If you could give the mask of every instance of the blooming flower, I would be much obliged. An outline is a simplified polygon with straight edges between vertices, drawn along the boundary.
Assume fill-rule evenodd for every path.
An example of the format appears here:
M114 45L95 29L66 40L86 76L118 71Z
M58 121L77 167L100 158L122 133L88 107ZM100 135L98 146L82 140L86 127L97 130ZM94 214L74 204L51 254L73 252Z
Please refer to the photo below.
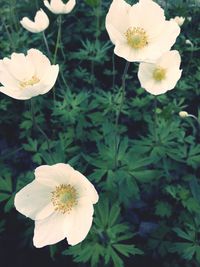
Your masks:
M145 90L154 95L157 95L165 93L165 92L174 88L177 82L180 78L181 76L182 70L179 69L181 61L181 59L178 51L174 50L173 51L169 51L165 53L158 59L156 63L140 63L139 68L138 75L141 85Z
M44 94L48 92L54 85L58 75L59 69L59 65L52 65L46 56L42 54L39 50L35 49L31 49L27 51L27 55L20 53L13 53L10 58L3 58L0 62L0 83L4 86L0 86L0 92L1 92L13 98L21 100L25 100L35 96Z
M106 18L106 28L111 40L115 46L114 53L119 56L131 62L137 61L154 62L165 52L170 50L180 32L180 27L173 21L165 21L164 10L157 4L150 0L141 0L136 4L131 6L123 0L113 0Z
M62 1L62 0L44 0L44 4L52 13L59 14L65 14L70 13L73 9L76 3L76 1L74 0L69 0L65 5ZM50 3L48 2L50 1Z
M35 220L35 225L33 241L35 247L42 247L47 245L54 244L62 240L66 237L69 244L76 245L84 239L88 233L92 224L93 216L93 206L98 200L98 195L94 187L87 178L67 164L60 163L51 166L45 165L36 168L35 173L35 180L23 188L16 194L14 203L16 208L19 212L32 219Z
M179 26L182 26L185 20L185 19L186 18L177 16L174 18L170 20L174 20Z
M27 30L33 33L36 33L44 31L49 25L49 21L48 17L45 12L41 9L36 13L34 20L35 21L31 21L28 17L24 17L20 22L23 27Z

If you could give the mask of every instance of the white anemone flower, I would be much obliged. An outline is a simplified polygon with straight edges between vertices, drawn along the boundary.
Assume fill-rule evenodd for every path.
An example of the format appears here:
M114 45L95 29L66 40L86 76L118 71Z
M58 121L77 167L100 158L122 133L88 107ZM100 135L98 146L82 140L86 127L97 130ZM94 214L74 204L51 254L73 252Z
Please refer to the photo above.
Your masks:
M35 220L35 225L33 241L35 247L39 248L48 245L54 244L66 238L70 245L75 245L82 241L87 236L92 224L94 210L93 206L98 200L98 195L94 187L87 178L67 164L59 163L51 166L45 165L36 168L35 173L35 180L23 188L16 194L14 202L16 208L19 212L32 219Z
M180 28L175 21L166 21L164 14L164 10L157 4L151 0L140 0L138 3L131 6L123 0L113 0L106 18L106 28L111 40L115 46L114 53L130 62L154 62L165 52L169 51L173 44L175 43L176 39L180 32Z
M65 5L62 0L44 0L44 4L52 13L57 14L65 14L70 13L73 9L76 3L76 0L69 0Z
M38 33L44 31L49 25L49 21L48 17L45 12L41 9L36 13L34 20L35 21L31 21L28 17L24 17L20 22L23 27L27 30L33 33Z
M178 69L180 68L181 59L178 51L174 50L165 53L158 59L156 63L140 63L139 67L138 76L140 82L142 87L151 94L156 95L162 94L169 90L173 89L176 85L177 81L179 80L181 76L182 70Z
M56 81L58 75L59 69L59 65L51 65L49 59L37 49L29 49L26 56L22 53L13 53L10 58L4 57L0 62L0 83L4 86L0 86L0 92L1 92L13 98L20 100L24 100L29 99L35 96L44 94L48 92L54 85Z
M182 26L185 20L185 19L186 18L177 16L173 18L170 20L174 20L179 26Z

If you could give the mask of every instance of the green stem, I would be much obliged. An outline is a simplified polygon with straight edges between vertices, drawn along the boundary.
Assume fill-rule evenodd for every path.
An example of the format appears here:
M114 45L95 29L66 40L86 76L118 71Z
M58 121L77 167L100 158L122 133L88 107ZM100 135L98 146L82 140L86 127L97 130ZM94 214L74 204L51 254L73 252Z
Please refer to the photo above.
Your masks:
M12 48L12 50L16 50L15 44L12 38L12 36L8 29L7 25L6 24L3 20L2 18L1 22L2 20L2 24L4 27L9 40Z
M101 8L102 2L103 1L100 1L98 6L94 12L96 16L96 33L95 35L96 39L95 37L96 41L97 41L100 34L100 20L101 10L102 6Z
M200 136L200 123L199 119L195 116L191 114L187 114L189 115L187 116L192 118L196 121L197 125L197 127L196 129L194 125L193 127L193 124L192 124L194 136L197 132L198 139Z
M62 19L62 15L59 15L58 20L58 30L56 43L54 55L53 62L54 65L56 62L58 49L61 41L61 33Z
M154 127L155 141L156 145L158 141L157 130L157 122L158 124L157 115L157 98L155 95L154 100Z
M51 54L47 40L46 36L44 31L43 30L42 34L45 45L47 50L48 56L50 58L51 58Z
M35 127L43 136L47 142L47 147L49 154L50 156L51 154L50 145L50 141L47 135L46 134L40 127L37 123L35 116L34 103L33 99L32 97L30 101L31 107L31 111L32 117L33 127Z
M116 129L115 136L115 169L117 168L118 154L119 145L120 133L118 131L119 121L123 106L125 98L125 94L126 78L129 66L130 66L130 62L127 61L125 67L122 78L122 90L121 101L119 107L119 109L116 115L115 126L115 131ZM119 134L119 138L117 138L118 136Z
M112 87L114 90L115 84L115 54L113 51L112 60Z

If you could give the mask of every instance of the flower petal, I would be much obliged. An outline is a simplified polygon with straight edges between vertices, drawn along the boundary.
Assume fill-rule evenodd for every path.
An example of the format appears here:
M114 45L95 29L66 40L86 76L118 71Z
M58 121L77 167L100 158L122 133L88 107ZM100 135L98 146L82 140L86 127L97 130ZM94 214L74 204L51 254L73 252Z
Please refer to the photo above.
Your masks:
M87 198L83 198L77 206L77 207L74 208L72 212L73 220L73 226L67 234L67 240L70 245L75 245L79 243L84 240L88 233L91 227L93 219L93 211L94 213L93 205L89 202Z
M50 67L46 69L46 72L42 80L41 79L42 88L43 88L40 93L40 94L44 94L48 92L50 90L51 90L55 83L56 82L59 71L59 66L57 65L54 65L50 66Z
M77 189L79 197L80 198L86 197L87 198L94 204L98 202L99 197L97 192L95 188L91 182L83 175L79 172L74 170L72 185Z
M49 21L48 17L45 12L41 9L38 11L37 12L35 18L35 22L38 28L38 32L44 31L49 25Z
M4 57L3 62L9 72L13 77L19 81L21 81L29 79L34 75L34 71L35 71L33 64L27 60L24 54L20 53L12 53L11 58L12 59L6 58L5 59Z
M73 9L76 3L76 0L70 0L65 4L64 13L66 14L70 13Z
M27 30L33 33L37 33L38 31L36 24L27 17L24 17L20 22L21 25Z
M151 32L151 36L160 33L161 28L163 24L165 21L164 10L157 4L154 1L150 0L140 0L138 4L133 5L130 10L129 15L130 26L135 27L140 27L144 29L147 33L148 37L149 36Z
M52 213L50 216L43 220L35 221L35 225L33 241L35 247L40 248L45 246L54 244L64 239L69 231L69 229L73 228L73 222L72 215L70 214L64 214L57 212Z
M169 51L163 54L161 58L159 59L158 59L157 63L158 65L163 67L164 68L170 68L174 66L176 66L176 68L179 68L180 67L181 59L179 52L176 50L172 50L170 51Z
M48 165L43 165L35 169L35 176L38 182L49 185L53 187L63 184L71 184L73 180L74 169L68 164L60 163L50 166Z
M29 217L34 220L39 220L43 219L47 217L54 211L54 207L51 203L51 193L52 189L48 186L45 186L37 181L34 180L34 181L29 184L19 191L15 196L15 198L14 203L17 210L21 213L28 217Z
M113 43L115 44L118 39L119 39L123 40L125 35L126 30L129 28L130 24L129 25L128 13L131 6L123 0L113 0L108 13L106 17L106 28L108 32L110 38ZM123 22L119 19L122 18L123 18Z
M160 51L160 56L164 53L170 50L173 45L175 42L177 37L180 33L180 28L175 21L166 21L165 22L163 25L161 32L154 38L156 39L151 41L152 50L156 50Z
M22 91L21 91L15 87L9 87L4 86L0 87L0 92L3 93L8 96L18 100L26 100L31 98L32 97L25 96Z
M48 58L40 51L32 48L33 49L28 50L26 58L27 58L27 60L33 64L35 69L35 73L34 73L38 78L42 78L47 71L47 70L51 65L51 64Z

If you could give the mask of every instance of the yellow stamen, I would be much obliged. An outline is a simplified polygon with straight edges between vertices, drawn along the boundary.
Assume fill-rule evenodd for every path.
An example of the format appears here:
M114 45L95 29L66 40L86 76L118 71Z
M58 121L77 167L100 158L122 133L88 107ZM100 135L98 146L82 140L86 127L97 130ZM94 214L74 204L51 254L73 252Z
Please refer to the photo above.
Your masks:
M129 27L125 34L127 41L127 42L132 48L137 49L141 49L148 45L148 38L146 33L144 29L140 27Z
M157 82L164 80L166 77L166 69L160 67L156 67L158 68L155 68L153 72L153 76L154 80L159 81Z
M75 188L69 184L67 185L63 185L63 184L61 185L56 187L55 191L52 192L52 199L51 199L56 211L58 211L64 214L65 213L69 213L72 209L73 207L77 205L78 201L77 200L77 192Z
M35 75L34 74L30 80L24 80L20 82L20 87L21 89L25 89L27 87L32 86L40 82L40 79Z

